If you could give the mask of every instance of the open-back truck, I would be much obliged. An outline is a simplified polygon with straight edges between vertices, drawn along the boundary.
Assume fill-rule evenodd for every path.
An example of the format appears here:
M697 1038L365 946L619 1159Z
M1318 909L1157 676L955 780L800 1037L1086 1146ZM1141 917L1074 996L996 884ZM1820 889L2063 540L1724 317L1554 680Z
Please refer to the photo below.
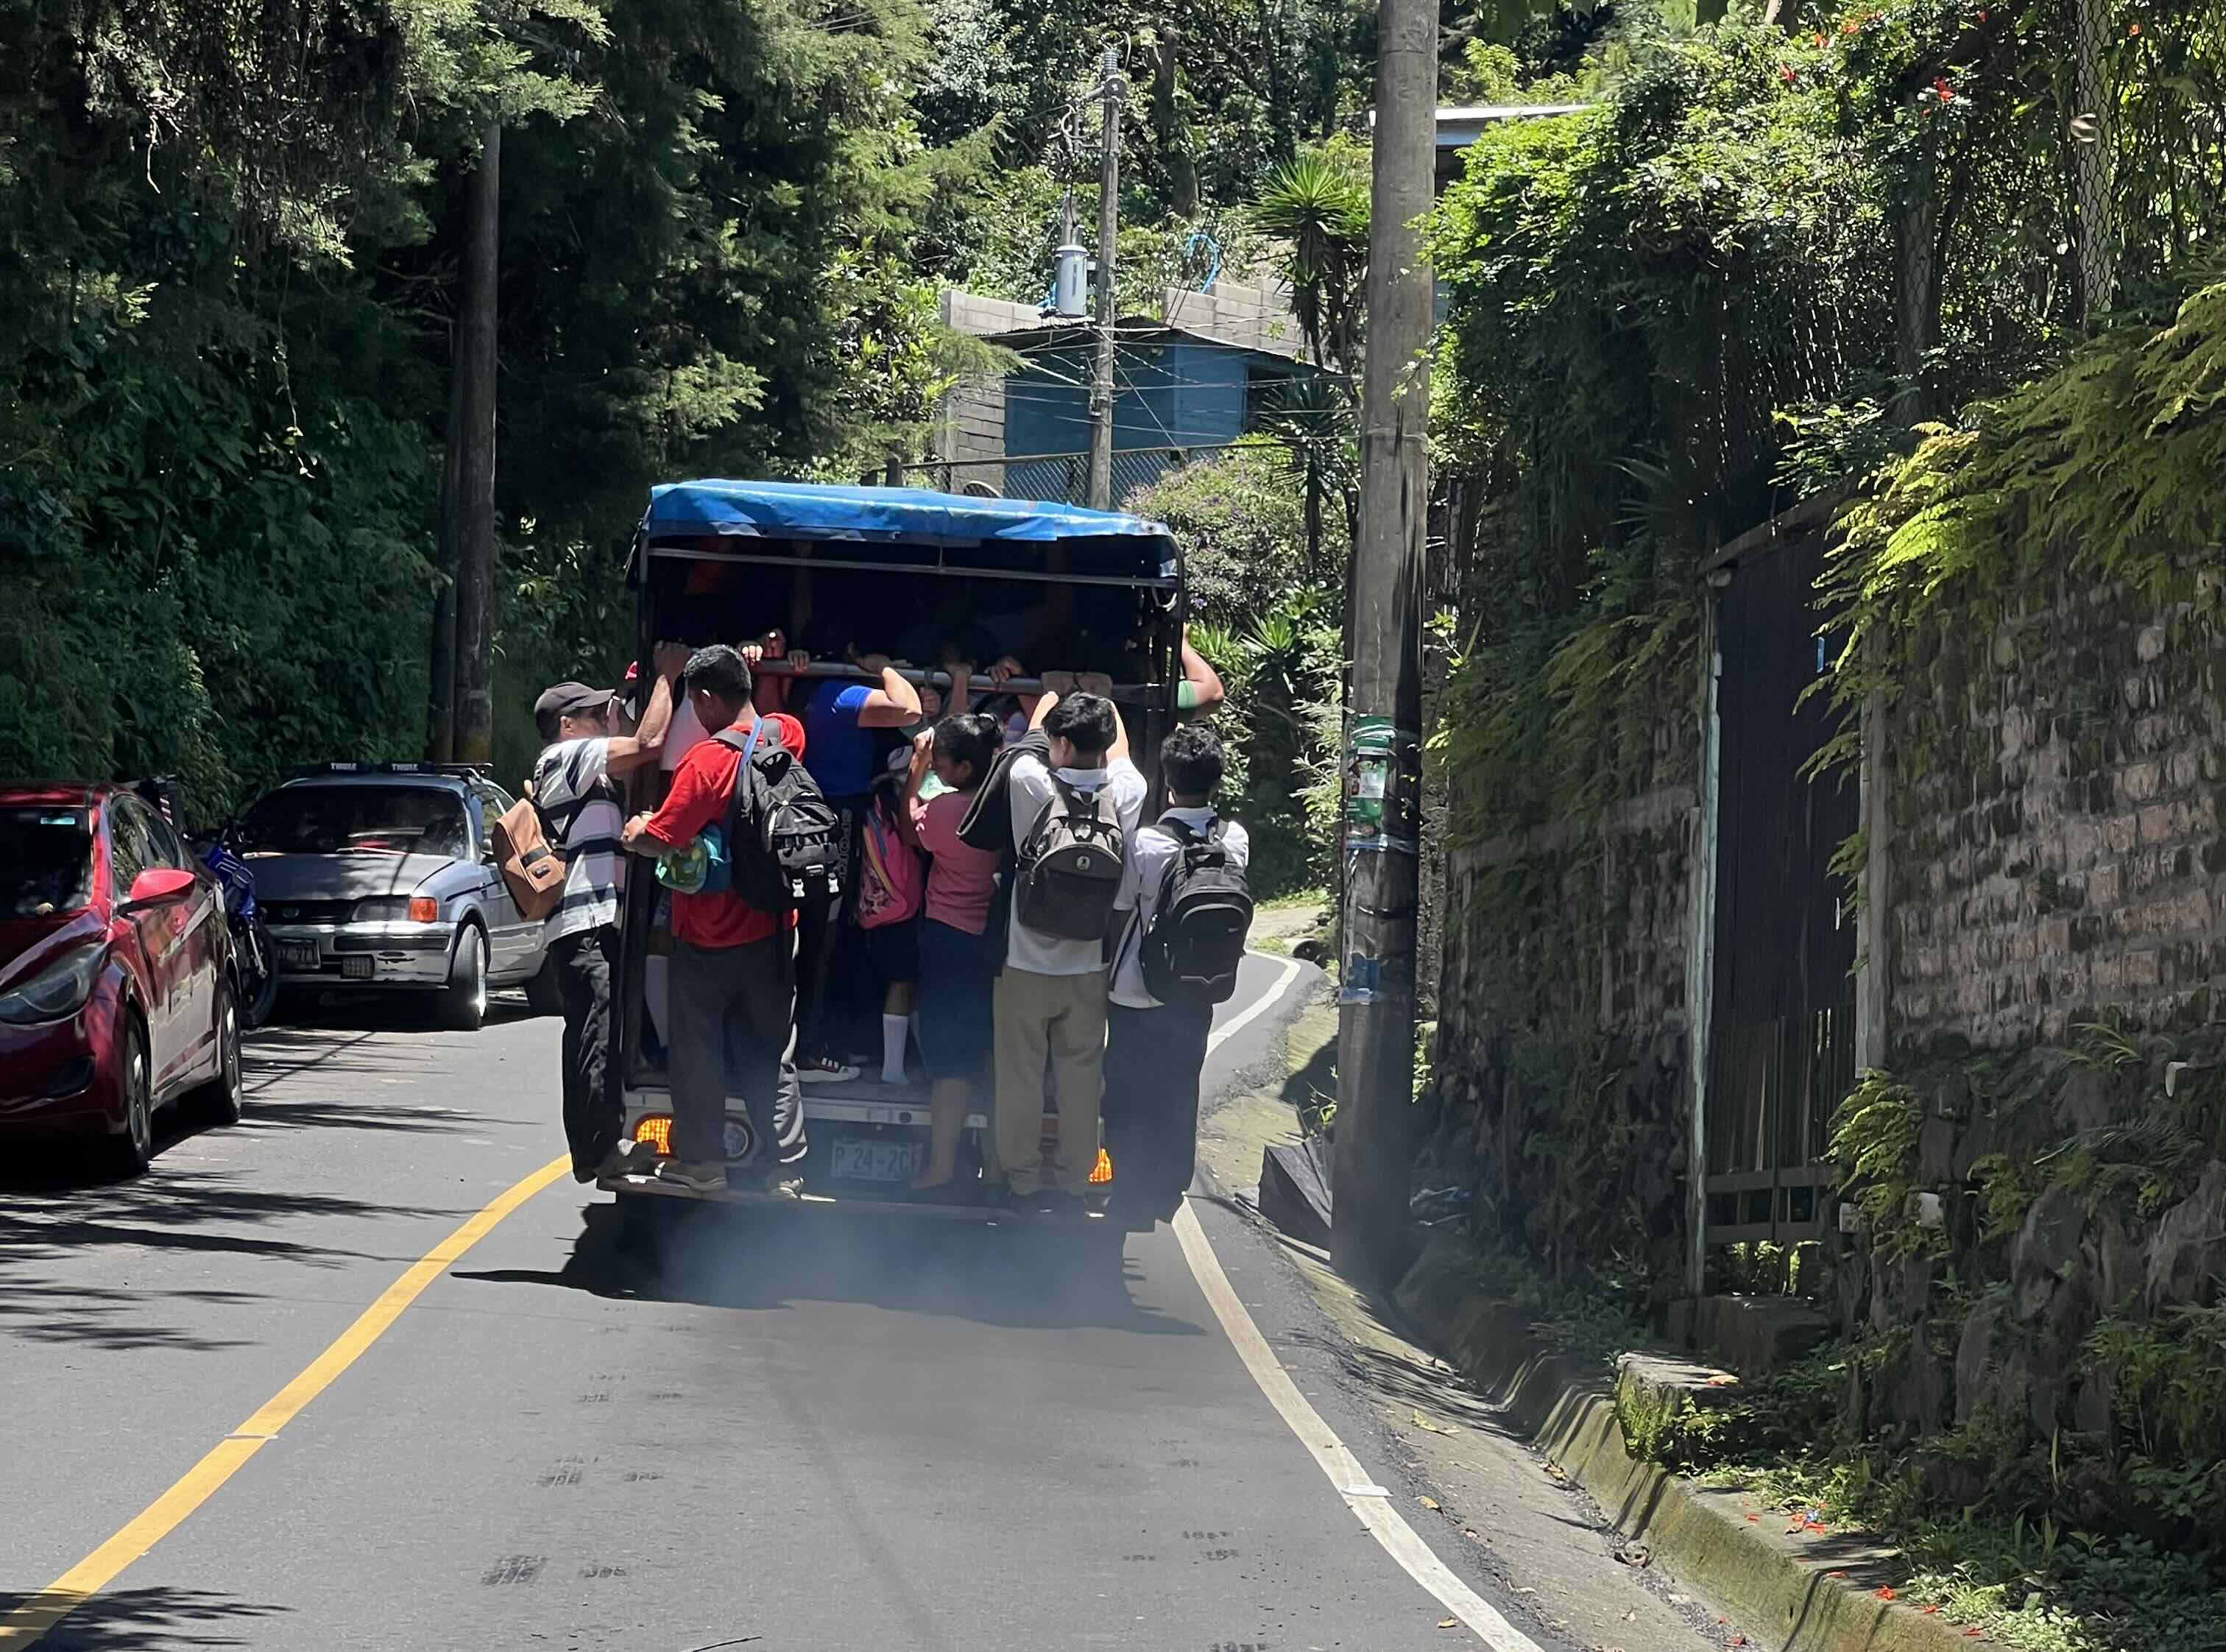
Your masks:
M842 632L894 659L909 680L948 692L951 677L927 660L905 662L901 639L950 626L1025 639L1014 649L1029 675L997 683L977 673L976 696L1036 692L1042 671L1097 672L1110 677L1136 763L1157 796L1159 747L1177 718L1186 594L1181 554L1166 526L1136 517L1059 505L894 488L701 480L658 486L634 539L628 581L636 595L639 658L647 661L658 640L740 643L797 624L798 615L836 616ZM810 1149L801 1166L808 1199L965 1214L968 1207L911 1202L906 1185L924 1154L930 1120L926 1084L890 1085L869 1073L855 1080L801 1086ZM618 1028L626 1133L634 1141L661 1139L671 1126L670 1093L644 1039L650 960L664 940L657 927L661 885L638 862L624 898ZM607 1178L601 1185L627 1201L681 1198L748 1204L764 1194L694 1195L650 1177ZM986 1071L977 1079L960 1147L962 1174L980 1167L991 1090ZM868 674L839 658L811 658L803 674L869 681ZM743 1098L729 1096L730 1144L747 1144ZM664 785L654 778L630 807L655 807ZM1120 1172L1101 1153L1097 1176L1108 1182ZM759 670L779 675L788 663L767 659ZM799 629L826 629L824 619L805 619Z

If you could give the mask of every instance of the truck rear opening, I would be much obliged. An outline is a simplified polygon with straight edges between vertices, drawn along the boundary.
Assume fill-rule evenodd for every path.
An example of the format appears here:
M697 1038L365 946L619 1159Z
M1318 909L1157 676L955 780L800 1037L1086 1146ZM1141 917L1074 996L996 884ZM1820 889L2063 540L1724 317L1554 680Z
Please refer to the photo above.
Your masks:
M1158 748L1175 721L1185 596L1180 555L1164 527L1139 518L1065 506L894 489L703 480L658 488L636 537L629 579L637 598L638 658L648 661L658 641L744 644L781 632L791 646L815 644L805 677L874 680L845 659L843 645L897 662L908 680L947 693L951 662L975 664L976 704L996 689L985 672L999 654L1018 660L1024 674L1002 687L1002 701L1038 689L1042 672L1102 673L1111 679L1135 761L1156 794ZM808 1198L938 1210L946 1204L916 1204L908 1186L925 1162L930 1090L915 1058L901 1085L881 1082L878 1057L856 1078L800 1086L808 1150L800 1166ZM662 886L636 861L626 892L619 987L619 1039L627 1137L668 1147L672 1108L660 1060L662 1019L652 984L670 939L658 921ZM986 1169L991 1089L986 1071L976 1077L959 1145L959 1177L971 1187ZM841 924L831 976L849 1008L859 1003L860 930ZM727 1143L736 1163L754 1147L741 1096L728 1097ZM638 788L629 809L655 808L678 753L670 736L663 770ZM602 1184L620 1194L691 1197L671 1185L629 1176ZM1117 1170L1100 1148L1092 1185L1108 1188ZM791 676L785 664L767 662L760 675Z

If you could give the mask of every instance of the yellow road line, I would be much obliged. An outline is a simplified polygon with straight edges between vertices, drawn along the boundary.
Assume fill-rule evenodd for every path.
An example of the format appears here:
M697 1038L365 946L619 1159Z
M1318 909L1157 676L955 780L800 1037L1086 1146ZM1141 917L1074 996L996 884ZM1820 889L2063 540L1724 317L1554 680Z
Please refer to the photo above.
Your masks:
M568 1172L570 1157L562 1154L512 1186L456 1229L394 1281L320 1355L130 1522L41 1592L0 1617L0 1648L26 1648L106 1586L208 1499L259 1449L368 1350L435 1280L515 1210Z

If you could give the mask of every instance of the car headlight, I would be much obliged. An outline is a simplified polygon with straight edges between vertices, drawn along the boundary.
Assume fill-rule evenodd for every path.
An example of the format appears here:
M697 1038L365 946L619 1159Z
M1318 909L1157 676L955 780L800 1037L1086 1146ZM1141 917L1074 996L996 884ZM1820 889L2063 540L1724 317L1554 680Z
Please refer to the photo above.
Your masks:
M74 1013L89 1000L105 961L105 949L96 944L82 946L64 955L22 985L0 996L0 1021L22 1025L55 1020Z
M351 921L362 924L434 923L439 917L439 902L435 899L428 896L375 898L360 901L351 913Z

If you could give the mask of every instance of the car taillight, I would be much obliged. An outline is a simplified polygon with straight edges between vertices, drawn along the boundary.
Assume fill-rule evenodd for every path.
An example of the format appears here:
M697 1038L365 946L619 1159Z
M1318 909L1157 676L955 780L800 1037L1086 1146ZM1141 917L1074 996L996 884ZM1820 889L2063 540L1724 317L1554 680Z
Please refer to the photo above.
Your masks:
M634 1142L650 1144L659 1155L671 1156L670 1139L672 1123L671 1116L665 1115L650 1115L640 1119L634 1127L633 1136Z
M432 923L437 919L439 910L438 901L432 897L417 896L410 899L407 910L408 920L417 923Z

